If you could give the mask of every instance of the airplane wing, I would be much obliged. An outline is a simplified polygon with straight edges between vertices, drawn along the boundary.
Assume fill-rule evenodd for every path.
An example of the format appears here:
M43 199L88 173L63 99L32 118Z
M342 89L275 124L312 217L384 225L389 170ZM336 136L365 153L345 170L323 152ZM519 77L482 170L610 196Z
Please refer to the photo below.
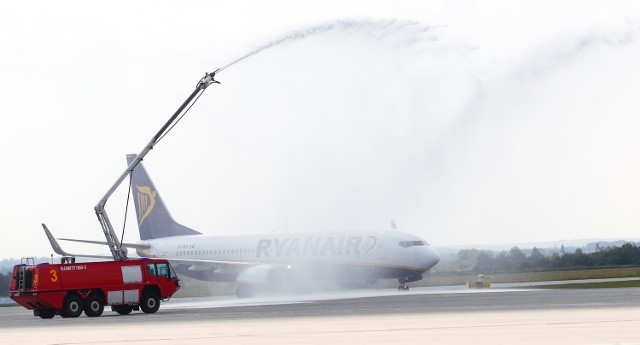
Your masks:
M113 259L113 256L94 255L88 254L74 254L64 251L57 241L53 236L45 224L43 223L42 225L46 235L55 253L56 253L62 256L75 257L101 258L106 259Z
M87 243L94 244L107 245L109 244L105 241L101 241L85 240L76 239L60 238L58 239L61 240L73 242ZM121 244L122 246L128 248L141 249L145 250L151 248L151 246L147 244L122 243Z
M191 259L167 257L162 257L163 259L167 259L174 265L185 265L189 266L188 271L204 271L212 269L217 269L227 271L237 271L243 269L241 268L264 264L260 262L232 261L221 260L199 259ZM142 252L138 252L141 256L148 257L156 257L152 255L145 255L146 253Z
M164 259L177 263L181 264L202 265L238 265L242 266L262 264L261 262L250 262L228 261L218 260L196 259L184 259L180 258L162 257Z
M247 267L262 265L265 263L259 262L235 261L200 259L192 259L165 257L161 257L168 260L173 264L189 265L189 271L202 271L209 270L213 268L228 271L237 271ZM85 254L75 254L64 251L56 239L52 234L45 224L42 224L45 233L55 253L63 256L76 257L98 258L105 259L113 259L113 256ZM152 246L145 244L139 244L123 243L122 246L125 247L139 249L138 254L143 257L155 258L156 256L144 252ZM107 245L106 241L98 241L60 238L60 240L75 242Z

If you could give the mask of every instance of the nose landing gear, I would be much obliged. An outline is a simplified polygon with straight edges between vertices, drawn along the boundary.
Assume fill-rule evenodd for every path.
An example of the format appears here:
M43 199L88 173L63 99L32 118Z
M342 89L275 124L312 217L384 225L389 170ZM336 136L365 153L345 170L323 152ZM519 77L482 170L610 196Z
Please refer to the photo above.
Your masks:
M398 280L400 284L398 287L398 291L407 291L409 290L409 286L407 286L407 283L418 281L422 279L423 278L422 274L412 274L407 276L399 278Z

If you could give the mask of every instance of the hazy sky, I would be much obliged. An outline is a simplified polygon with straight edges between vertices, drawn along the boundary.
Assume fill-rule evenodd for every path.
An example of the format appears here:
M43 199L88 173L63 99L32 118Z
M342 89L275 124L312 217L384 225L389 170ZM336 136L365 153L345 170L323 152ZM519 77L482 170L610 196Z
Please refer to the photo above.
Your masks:
M524 242L576 238L637 238L640 230L640 1L322 1L36 1L0 2L0 90L1 132L0 257L42 256L52 252L39 224L45 222L56 236L104 240L92 208L125 168L125 153L138 153L187 96L205 72L220 68L255 49L290 35L294 37L226 68L183 121L146 157L145 164L176 220L207 234L237 234L253 232L388 228L391 218L403 229L420 235L435 245ZM120 232L126 196L126 185L106 205L111 219ZM140 240L132 216L124 241ZM71 249L105 252L105 248L67 246Z

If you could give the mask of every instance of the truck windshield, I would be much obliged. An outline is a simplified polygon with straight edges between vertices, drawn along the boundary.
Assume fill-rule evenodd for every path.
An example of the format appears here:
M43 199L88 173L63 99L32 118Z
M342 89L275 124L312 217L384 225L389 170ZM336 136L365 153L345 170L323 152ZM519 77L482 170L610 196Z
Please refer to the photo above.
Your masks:
M156 264L149 264L147 265L147 269L149 273L155 276L159 276L164 277L171 279L176 278L176 275L171 266L167 263L158 263Z

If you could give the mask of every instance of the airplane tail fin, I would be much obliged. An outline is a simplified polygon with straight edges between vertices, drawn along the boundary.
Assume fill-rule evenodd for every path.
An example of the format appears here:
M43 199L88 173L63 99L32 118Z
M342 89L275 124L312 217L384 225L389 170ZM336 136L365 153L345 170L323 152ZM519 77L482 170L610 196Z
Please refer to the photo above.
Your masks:
M201 234L199 232L177 223L172 217L145 169L141 162L134 169L131 175L131 190L133 197L136 211L139 230L141 240L145 240L157 238L176 236ZM137 157L134 153L127 156L127 164L130 165Z

